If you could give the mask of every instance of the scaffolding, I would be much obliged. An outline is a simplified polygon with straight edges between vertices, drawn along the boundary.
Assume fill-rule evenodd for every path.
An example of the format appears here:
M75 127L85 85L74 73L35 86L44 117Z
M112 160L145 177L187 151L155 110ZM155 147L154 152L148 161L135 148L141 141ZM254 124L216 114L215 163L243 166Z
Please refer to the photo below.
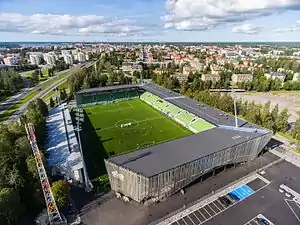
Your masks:
M50 225L65 225L66 221L64 220L60 214L53 196L45 168L44 167L43 162L37 143L35 134L35 130L33 124L29 123L25 126L25 127L28 139L29 139L32 150L35 158L37 170L39 175L40 181L42 188L46 204L47 211L49 219Z

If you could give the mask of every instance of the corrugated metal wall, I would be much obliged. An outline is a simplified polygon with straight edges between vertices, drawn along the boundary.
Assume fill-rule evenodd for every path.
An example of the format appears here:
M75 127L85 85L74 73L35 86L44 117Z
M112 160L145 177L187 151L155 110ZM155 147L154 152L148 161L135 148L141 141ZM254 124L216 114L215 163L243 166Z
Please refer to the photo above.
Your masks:
M196 179L217 167L229 164L250 161L257 157L259 153L271 138L272 134L271 133L245 142L241 144L221 151L180 166L149 178L144 177L126 169L121 166L118 166L106 160L105 162L111 186L113 190L139 202L147 198L162 199L170 196Z
M105 159L105 163L111 187L114 191L118 192L139 202L146 198L148 191L149 187L148 183L149 179L145 177L131 171L121 166L116 165L112 163Z

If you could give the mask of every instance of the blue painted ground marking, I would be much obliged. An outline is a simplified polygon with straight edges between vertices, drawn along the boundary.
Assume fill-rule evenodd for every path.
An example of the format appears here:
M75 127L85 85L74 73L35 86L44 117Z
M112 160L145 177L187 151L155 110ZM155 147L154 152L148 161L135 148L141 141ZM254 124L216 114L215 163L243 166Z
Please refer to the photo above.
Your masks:
M243 185L235 189L228 194L230 194L235 196L240 200L242 200L248 197L253 194L254 194L254 192L250 187L245 184L246 185Z

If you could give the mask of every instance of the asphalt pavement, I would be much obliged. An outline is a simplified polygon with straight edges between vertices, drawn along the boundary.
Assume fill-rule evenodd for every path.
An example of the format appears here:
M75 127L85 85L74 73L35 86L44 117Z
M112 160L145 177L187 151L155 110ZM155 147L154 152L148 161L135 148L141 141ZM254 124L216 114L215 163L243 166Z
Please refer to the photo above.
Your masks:
M64 71L58 72L53 78L49 79L46 81L40 83L34 87L32 88L25 88L16 93L16 94L8 99L4 102L0 104L0 115L4 113L6 110L10 109L13 105L17 103L21 100L25 98L27 95L31 93L39 90L45 85L46 85L54 80L59 78L60 76L61 75L69 71L70 70L66 70ZM9 118L9 120L14 119L27 107L28 104L24 104L25 106L20 107L20 108L14 115ZM54 83L54 84L50 86L46 89L39 93L37 96L40 96L46 92L53 89L52 88L58 83ZM62 81L65 81L65 79L62 79ZM59 85L61 82L60 80Z
M8 119L8 121L18 119L19 117L27 107L30 102L38 98L42 97L46 95L56 87L65 82L68 78L68 76L65 77L58 82L56 82L51 85L45 89L41 91L31 99L20 107L20 108L15 111L13 115L11 115ZM44 82L42 85L38 85L34 88L30 92L37 91L49 82L53 80L54 79L58 79L60 75L69 71L70 70L65 70L56 75L54 78L49 79L49 81L48 82ZM22 98L18 99L21 100Z

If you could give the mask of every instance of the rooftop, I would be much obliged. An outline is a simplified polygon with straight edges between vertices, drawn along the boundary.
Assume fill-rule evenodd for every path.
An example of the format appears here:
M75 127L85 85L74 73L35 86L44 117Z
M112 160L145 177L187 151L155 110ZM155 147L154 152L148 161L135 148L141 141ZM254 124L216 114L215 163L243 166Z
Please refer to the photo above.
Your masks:
M152 93L174 104L181 108L186 110L203 119L213 124L218 125L222 125L235 126L235 117L231 115L227 114L222 111L205 104L202 104L197 101L190 98L184 96L178 93L171 91L167 89L151 83L145 84L143 88ZM244 121L238 118L238 126L245 126L250 127L253 126Z
M262 130L255 131L255 129L243 128L236 128L225 127L221 128L214 128L201 133L196 134L178 139L153 146L144 149L129 153L110 158L107 160L116 164L147 177L150 177L160 173L206 156L247 141L262 135L267 134L267 132Z
M140 86L137 84L127 84L123 85L118 85L102 87L86 89L80 91L75 94L81 94L97 92L107 91L121 89L132 88L136 88Z
M73 127L70 122L71 119L69 111L66 107L66 103L59 106L50 110L47 119L47 132L48 138L46 148L46 152L48 153L47 162L50 167L55 167L57 172L58 171L66 175L70 170L77 170L83 168L83 164L81 155L76 146L78 146L77 139Z

